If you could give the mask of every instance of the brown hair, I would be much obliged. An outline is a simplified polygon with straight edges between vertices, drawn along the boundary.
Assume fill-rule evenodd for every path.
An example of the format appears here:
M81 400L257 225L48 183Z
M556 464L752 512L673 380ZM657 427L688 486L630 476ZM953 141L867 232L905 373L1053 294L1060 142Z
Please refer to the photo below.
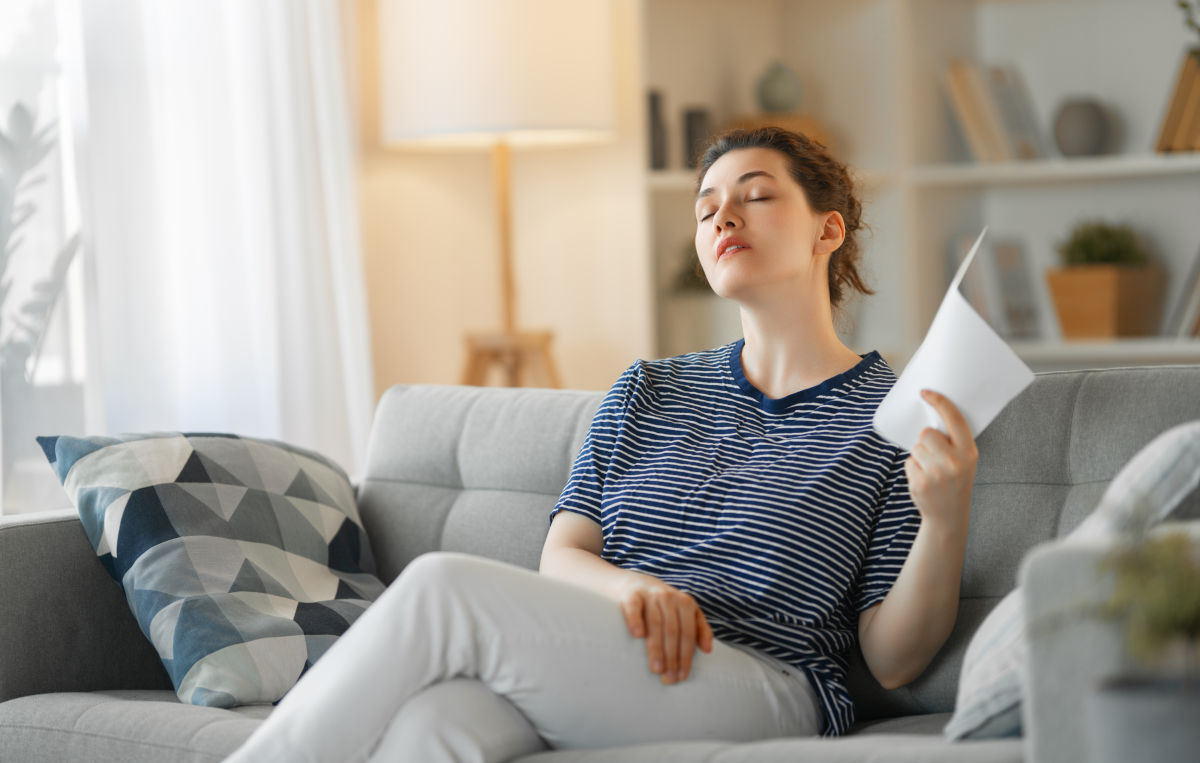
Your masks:
M787 157L791 176L803 190L810 206L817 212L837 211L843 216L845 227L845 240L829 259L828 282L831 304L836 308L846 295L847 287L868 296L874 293L863 281L857 269L862 256L856 233L866 226L862 221L862 206L854 191L854 184L845 165L834 158L823 144L804 135L781 128L768 126L752 130L736 129L717 135L702 154L697 182L697 192L706 173L719 158L730 151L749 148L766 148L778 151Z

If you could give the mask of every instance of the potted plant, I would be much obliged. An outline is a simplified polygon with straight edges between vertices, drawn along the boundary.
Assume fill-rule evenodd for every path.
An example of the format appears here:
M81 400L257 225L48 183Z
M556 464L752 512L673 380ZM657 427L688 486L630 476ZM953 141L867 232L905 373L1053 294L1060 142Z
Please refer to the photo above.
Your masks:
M1127 225L1112 224L1102 221L1084 221L1074 228L1067 239L1056 246L1064 267L1048 269L1046 276L1064 338L1107 338L1156 334L1160 313L1164 279L1162 270L1150 260L1136 233Z
M1093 763L1123 760L1192 761L1200 744L1200 640L1200 561L1197 557L1200 540L1177 530L1148 536L1137 533L1105 559L1102 567L1113 575L1115 589L1100 613L1123 623L1125 648L1139 669L1104 681L1088 699L1087 711Z

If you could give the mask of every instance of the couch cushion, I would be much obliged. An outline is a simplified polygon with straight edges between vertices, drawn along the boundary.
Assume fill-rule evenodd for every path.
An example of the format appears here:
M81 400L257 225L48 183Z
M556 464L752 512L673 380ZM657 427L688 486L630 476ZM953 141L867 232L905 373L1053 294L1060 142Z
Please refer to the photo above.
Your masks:
M359 507L375 548L380 578L389 583L413 558L427 551L441 550L473 553L536 569L552 509L562 489L602 395L594 392L442 386L400 386L389 389L379 403L371 432L366 469L359 490Z
M183 705L172 691L115 691L107 692L42 694L27 696L0 703L0 735L4 740L0 760L27 763L59 763L63 761L87 761L91 763L160 763L167 760L180 763L217 763L242 744L270 711L270 705L225 709Z
M278 700L384 588L371 572L372 560L350 484L341 469L320 455L280 443L225 435L164 433L86 438L38 438L77 508L92 547L110 574L121 583L142 630L156 648L181 699L194 704L225 707Z
M941 739L940 730L949 714L922 715L855 725L850 735L835 739L814 737L810 738L776 739L750 743L690 742L639 745L596 750L555 750L522 757L512 763L793 763L797 761L817 761L835 763L863 763L883 760L899 763L1019 763L1024 760L1021 740L996 740L951 744Z

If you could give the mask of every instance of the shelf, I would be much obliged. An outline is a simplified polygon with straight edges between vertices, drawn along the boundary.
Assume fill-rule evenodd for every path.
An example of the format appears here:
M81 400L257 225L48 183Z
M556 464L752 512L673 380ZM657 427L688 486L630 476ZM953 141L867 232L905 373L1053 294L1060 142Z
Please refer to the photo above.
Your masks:
M916 186L928 188L947 188L1001 185L1025 185L1071 183L1200 174L1200 153L1170 155L1156 154L1122 155L1082 158L1060 158L1002 163L968 163L927 165L914 168L909 177Z
M1121 365L1190 364L1200 363L1200 339L1160 337L1148 337L1132 339L1046 342L1012 342L1011 347L1023 361L1032 365L1040 365L1085 367L1090 364L1106 366Z

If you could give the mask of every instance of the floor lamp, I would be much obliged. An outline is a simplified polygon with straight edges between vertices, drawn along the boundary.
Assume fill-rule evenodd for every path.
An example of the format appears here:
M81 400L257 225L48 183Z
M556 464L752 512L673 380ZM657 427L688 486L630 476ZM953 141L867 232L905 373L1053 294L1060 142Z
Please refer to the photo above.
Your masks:
M492 368L501 367L508 386L518 386L530 375L546 386L561 386L550 348L552 332L521 330L517 319L511 220L511 148L591 143L610 139L613 120L611 10L609 0L378 0L382 121L382 139L387 146L450 150L491 149L500 260L501 318L499 330L467 335L467 361L462 380L467 384L483 384Z

